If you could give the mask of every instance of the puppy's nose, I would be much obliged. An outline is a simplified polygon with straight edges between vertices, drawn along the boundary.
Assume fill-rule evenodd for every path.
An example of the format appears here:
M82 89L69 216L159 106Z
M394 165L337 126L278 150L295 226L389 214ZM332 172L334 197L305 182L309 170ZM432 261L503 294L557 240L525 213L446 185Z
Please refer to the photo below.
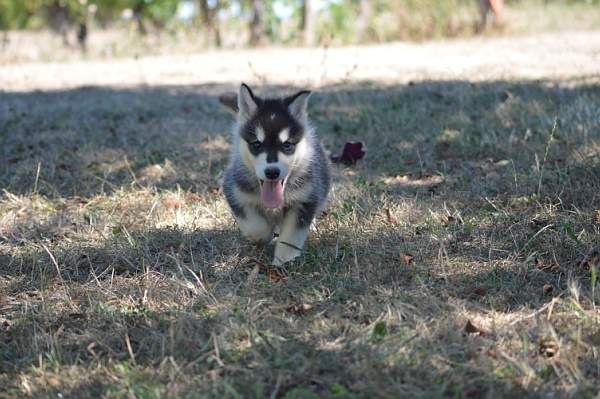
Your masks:
M270 167L265 169L265 175L267 179L274 180L278 178L280 174L280 170L277 168Z

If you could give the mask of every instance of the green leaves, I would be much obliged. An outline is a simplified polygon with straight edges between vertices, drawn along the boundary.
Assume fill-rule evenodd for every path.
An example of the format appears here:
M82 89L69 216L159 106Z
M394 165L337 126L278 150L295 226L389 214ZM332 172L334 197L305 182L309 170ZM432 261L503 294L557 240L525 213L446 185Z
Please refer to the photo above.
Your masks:
M373 339L377 341L381 340L387 336L388 334L388 330L385 321L378 321L374 326L372 336Z

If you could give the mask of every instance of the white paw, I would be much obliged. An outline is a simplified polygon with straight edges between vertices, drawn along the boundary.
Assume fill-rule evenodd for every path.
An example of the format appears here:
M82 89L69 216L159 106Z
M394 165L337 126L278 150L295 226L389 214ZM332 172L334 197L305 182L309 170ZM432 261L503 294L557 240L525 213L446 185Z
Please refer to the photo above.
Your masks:
M276 245L274 256L272 263L275 266L280 266L294 259L302 253L299 249L281 242L278 242Z

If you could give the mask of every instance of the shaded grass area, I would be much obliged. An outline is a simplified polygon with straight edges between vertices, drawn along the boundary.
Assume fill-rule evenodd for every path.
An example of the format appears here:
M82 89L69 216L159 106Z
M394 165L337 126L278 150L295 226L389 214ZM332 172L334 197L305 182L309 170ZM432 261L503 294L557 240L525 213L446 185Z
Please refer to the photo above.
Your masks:
M215 85L119 89L93 88L51 92L2 93L0 186L4 188L0 204L0 384L3 396L135 397L196 396L237 397L409 397L558 396L592 397L598 394L600 326L596 277L600 231L600 92L596 77L564 81L430 81L398 86L369 83L326 87L311 99L310 113L327 148L334 152L349 140L365 141L368 156L356 167L336 169L331 205L311 235L303 258L277 273L264 266L273 248L256 248L241 240L217 187L227 156L228 114L218 108L216 96L233 87ZM290 88L268 87L270 93Z

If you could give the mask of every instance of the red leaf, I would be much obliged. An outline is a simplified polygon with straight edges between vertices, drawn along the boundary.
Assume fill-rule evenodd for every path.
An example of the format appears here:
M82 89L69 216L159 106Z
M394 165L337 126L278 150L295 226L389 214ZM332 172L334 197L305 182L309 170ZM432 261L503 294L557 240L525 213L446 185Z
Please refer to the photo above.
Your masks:
M408 265L412 264L414 260L414 256L412 254L408 253L404 253L401 257L402 261L407 265Z
M285 275L282 271L282 270L275 268L270 268L268 271L268 281L274 283L282 282L286 282L287 281L287 277Z
M341 155L332 155L331 159L333 163L341 163L345 165L351 165L355 164L358 160L363 158L365 154L365 150L363 150L363 142L346 142Z

